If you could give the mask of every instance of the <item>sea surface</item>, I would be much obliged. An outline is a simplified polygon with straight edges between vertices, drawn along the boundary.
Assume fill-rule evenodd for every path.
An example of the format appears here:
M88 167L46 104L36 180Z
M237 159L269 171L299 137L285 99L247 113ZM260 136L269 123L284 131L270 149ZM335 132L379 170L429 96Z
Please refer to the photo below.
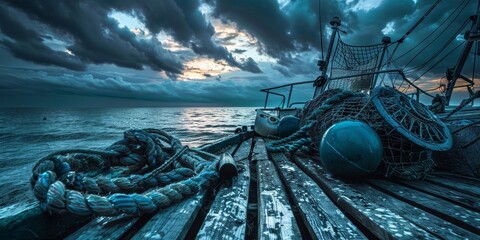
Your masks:
M231 135L237 127L254 125L255 108L209 108L121 108L99 109L0 109L0 218L17 213L35 202L29 182L32 167L40 158L58 150L75 148L92 149L104 148L123 138L123 132L130 129L154 128L161 129L179 138L184 146L196 147L213 142L223 137Z

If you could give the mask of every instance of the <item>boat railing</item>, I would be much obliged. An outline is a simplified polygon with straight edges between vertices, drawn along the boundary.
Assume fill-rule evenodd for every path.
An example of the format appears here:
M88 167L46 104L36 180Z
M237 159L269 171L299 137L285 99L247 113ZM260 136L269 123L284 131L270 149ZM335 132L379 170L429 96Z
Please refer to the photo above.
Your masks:
M281 97L281 101L276 108L291 108L295 105L301 105L305 103L309 99L302 101L291 102L292 98L292 93L294 89L294 86L301 85L310 84L314 84L315 80L305 81L286 84L281 85L269 88L259 90L266 93L264 107L266 110L269 99L270 94L275 95ZM332 77L327 81L345 79L370 75L377 74L390 74L395 73L399 74L404 82L409 86L413 88L413 92L407 93L407 95L419 101L421 93L429 97L433 98L434 96L426 90L424 90L419 87L413 82L408 79L405 75L402 69L390 69L388 70L384 70L372 72L350 75L346 76ZM284 88L288 88L288 95L273 90L286 89ZM392 86L398 89L396 86L392 85ZM350 90L349 88L344 90ZM312 87L312 92L314 91ZM327 85L328 88L328 81Z

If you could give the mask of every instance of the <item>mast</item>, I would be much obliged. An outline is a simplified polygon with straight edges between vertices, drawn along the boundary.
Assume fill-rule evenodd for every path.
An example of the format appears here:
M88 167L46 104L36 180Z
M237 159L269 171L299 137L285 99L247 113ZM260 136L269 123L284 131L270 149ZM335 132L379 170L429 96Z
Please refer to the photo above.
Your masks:
M318 90L322 90L325 88L327 79L326 78L327 71L328 67L328 64L330 60L331 54L336 36L337 35L338 27L341 26L341 22L339 18L334 16L330 22L331 27L332 25L332 33L327 52L326 59L318 62L319 69L322 71L321 75L315 80L314 85L315 86L314 99L321 91Z
M388 48L388 44L392 43L391 42L391 38L387 36L385 36L382 38L382 42L384 45L381 55L380 60L377 67L376 71L379 72L381 70L383 62L383 59L385 55L386 49ZM371 85L371 89L372 89L376 86L378 78L380 74L378 73L374 75L375 76Z
M452 75L447 74L448 84L445 96L446 96L446 104L449 105L452 93L458 78L462 78L461 73L467 58L475 41L479 40L479 31L478 33L480 22L478 16L479 13L477 9L477 14L470 17L472 21L472 26L470 30L465 33L465 38L467 42L464 47L462 54L458 60L454 68Z

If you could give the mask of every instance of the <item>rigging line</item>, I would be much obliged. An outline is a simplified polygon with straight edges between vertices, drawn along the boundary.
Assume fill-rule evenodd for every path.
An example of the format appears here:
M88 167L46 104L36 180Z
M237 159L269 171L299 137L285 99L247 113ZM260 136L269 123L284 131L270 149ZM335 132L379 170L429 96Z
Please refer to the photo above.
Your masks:
M448 45L452 42L453 42L463 29L467 25L470 20L470 18L467 18L463 25L446 41L444 45L440 48L432 55L435 59L442 51L444 51ZM419 71L429 63L432 59L430 59L425 62L424 63L412 68L410 69ZM408 65L411 61L410 62L406 64L404 68Z
M453 24L463 10L468 4L466 4L462 9L462 10L458 12L457 16L451 21L445 29L444 29L431 41L408 62L405 66L409 65L412 61L416 58L430 46L440 37L441 37L444 32ZM456 39L456 35L458 35L461 30L468 24L469 20L470 19L466 19L465 23L462 26L457 32L455 36Z
M321 18L322 18L321 13L321 1L323 0L319 0L318 3L318 15L319 19L320 35L321 54L321 59L323 62L324 58L324 54L323 33L323 26Z
M472 73L472 79L473 85L474 87L475 79L475 74L476 66L476 62L478 51L478 41L475 45L475 49L473 62ZM480 5L480 0L479 2L479 7ZM477 8L478 10L478 7Z
M422 74L416 79L411 82L413 83L419 79L423 76L428 72L431 70L440 63L453 52L458 48L464 44L464 42L463 42L459 44L453 49L449 52L443 57L438 61Z
M457 19L460 14L468 4L469 1L470 3L470 0L463 0L463 2L457 5L457 6L453 11L453 12L446 17L442 23L426 37L412 48L395 59L396 60L397 60L403 57L417 48L428 39L448 21L462 5L466 2L467 2L464 6L460 11L445 29L440 33L439 34L432 42L438 39L438 37L440 37L444 31L450 27L453 22Z
M430 8L413 26L403 35L401 39L397 40L399 43L403 42L414 29L418 27L418 26L432 11L439 3L442 0L437 0L437 2L433 5Z

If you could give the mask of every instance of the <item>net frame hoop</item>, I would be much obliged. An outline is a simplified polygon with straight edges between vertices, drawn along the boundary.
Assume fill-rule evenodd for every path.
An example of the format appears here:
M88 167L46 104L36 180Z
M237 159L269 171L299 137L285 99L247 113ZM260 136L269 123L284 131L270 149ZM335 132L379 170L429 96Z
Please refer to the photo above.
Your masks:
M429 114L432 118L429 122L438 124L443 135L442 141L433 142L429 142L417 135L408 130L407 128L392 117L387 110L381 98L383 96L391 97L391 96L403 94L394 89L390 87L375 87L372 91L372 101L379 114L380 114L389 125L403 136L414 143L420 146L429 150L438 151L446 151L450 149L453 144L453 140L450 131L444 122L439 119L433 114ZM412 109L418 111L414 108L419 107L424 107L420 104L414 104ZM423 111L429 112L429 109L422 109L420 111L425 112Z

